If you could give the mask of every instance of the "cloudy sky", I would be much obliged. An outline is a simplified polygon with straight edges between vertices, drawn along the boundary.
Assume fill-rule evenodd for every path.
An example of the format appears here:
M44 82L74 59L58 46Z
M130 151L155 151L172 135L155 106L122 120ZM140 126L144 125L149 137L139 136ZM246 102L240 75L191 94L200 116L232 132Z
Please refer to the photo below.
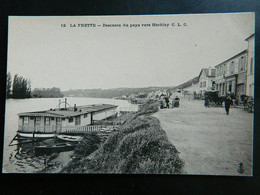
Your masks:
M154 16L78 16L71 17L67 16L53 17L27 17L13 16L9 17L8 56L8 70L12 75L16 73L31 80L32 89L38 87L43 88L58 87L63 90L74 89L133 87L164 86L176 86L198 75L202 67L212 67L233 56L247 48L246 38L254 32L254 13L237 13L235 14L170 15ZM169 24L169 27L161 26L142 27L141 24L153 24ZM70 27L70 25L89 24L96 24L96 27ZM103 27L104 24L121 24L122 27ZM140 27L130 27L130 24L140 24ZM122 24L128 24L128 27L123 27ZM61 24L66 24L66 27L61 27ZM178 22L181 26L177 26Z

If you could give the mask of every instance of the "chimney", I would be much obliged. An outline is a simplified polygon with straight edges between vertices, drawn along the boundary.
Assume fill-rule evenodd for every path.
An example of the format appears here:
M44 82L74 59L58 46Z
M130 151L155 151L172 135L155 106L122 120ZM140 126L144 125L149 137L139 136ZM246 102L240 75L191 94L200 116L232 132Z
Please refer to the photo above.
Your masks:
M74 104L74 112L78 111L77 110L76 104Z

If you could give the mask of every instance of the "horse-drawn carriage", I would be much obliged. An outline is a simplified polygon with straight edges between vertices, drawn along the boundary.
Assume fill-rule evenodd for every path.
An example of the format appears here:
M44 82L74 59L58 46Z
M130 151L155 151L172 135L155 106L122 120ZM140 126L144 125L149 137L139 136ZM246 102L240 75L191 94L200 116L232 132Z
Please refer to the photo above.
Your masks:
M205 105L205 107L214 107L221 106L222 108L222 105L225 99L225 97L223 97L219 96L219 92L214 90L214 91L212 90L210 91L206 91L204 95Z

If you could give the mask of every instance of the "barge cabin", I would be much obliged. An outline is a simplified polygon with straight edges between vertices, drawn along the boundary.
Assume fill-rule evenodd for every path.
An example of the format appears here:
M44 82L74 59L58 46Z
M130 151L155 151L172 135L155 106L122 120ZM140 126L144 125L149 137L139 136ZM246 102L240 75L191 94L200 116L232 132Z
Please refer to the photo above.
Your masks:
M19 113L18 129L18 133L32 133L49 134L53 134L53 133L57 134L71 132L84 129L86 127L94 125L94 121L98 120L102 120L117 115L117 106L108 104L93 104L95 105L76 106L72 107L68 107L56 109L52 109L44 111L32 112Z

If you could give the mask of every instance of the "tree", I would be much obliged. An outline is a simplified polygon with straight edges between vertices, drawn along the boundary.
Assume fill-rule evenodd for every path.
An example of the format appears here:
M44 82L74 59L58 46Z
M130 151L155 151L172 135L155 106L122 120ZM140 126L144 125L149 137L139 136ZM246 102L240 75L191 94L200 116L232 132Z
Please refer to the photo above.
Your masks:
M12 97L15 98L30 98L31 96L31 84L30 80L26 79L21 76L20 76L17 74L15 74L13 82L13 87L12 91L13 93Z
M6 98L10 98L11 97L11 93L12 81L11 73L9 72L8 71L7 77L6 92Z
M28 81L27 79L27 83L26 94L26 98L30 98L31 96L31 83L30 78Z
M12 92L13 96L11 97L16 98L18 97L20 85L19 80L18 74L16 74L14 75L13 84L12 90L13 94Z

